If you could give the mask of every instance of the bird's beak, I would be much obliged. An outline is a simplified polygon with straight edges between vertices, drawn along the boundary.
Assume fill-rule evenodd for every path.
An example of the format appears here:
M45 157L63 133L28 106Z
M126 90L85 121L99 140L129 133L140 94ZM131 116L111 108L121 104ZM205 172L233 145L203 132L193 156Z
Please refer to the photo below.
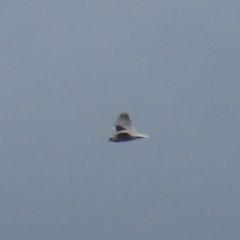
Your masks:
M110 136L109 141L112 141L112 137L111 138Z

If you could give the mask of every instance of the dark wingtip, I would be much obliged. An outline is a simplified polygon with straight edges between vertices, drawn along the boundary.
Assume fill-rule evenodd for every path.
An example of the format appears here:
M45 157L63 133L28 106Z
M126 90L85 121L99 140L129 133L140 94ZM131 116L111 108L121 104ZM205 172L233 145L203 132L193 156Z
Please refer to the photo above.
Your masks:
M127 112L123 112L119 115L129 115Z

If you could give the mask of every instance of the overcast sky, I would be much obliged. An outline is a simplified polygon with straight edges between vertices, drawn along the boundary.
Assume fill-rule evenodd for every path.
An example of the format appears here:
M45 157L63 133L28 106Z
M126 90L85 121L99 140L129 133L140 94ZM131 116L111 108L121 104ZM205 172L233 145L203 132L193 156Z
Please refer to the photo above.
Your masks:
M234 0L147 0L108 0L50 1L10 0L0 2L0 110L0 239L5 240L147 240L238 240L240 235L240 65L240 1ZM129 112L136 129L152 138L124 143L107 142L113 131L113 125L120 112Z

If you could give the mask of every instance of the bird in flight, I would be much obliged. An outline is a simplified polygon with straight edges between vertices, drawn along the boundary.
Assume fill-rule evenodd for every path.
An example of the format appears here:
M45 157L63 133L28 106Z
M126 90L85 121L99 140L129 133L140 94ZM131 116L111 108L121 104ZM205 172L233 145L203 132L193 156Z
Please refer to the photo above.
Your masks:
M121 113L114 126L116 131L113 135L113 136L109 138L109 141L116 142L123 142L128 141L145 138L148 138L149 136L137 133L135 129L132 127L132 123L128 113Z

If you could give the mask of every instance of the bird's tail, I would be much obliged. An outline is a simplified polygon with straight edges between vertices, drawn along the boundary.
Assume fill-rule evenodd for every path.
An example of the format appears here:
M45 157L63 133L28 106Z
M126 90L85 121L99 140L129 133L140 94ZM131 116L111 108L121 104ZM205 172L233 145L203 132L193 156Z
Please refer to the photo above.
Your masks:
M151 136L143 134L138 134L138 136L137 134L138 138L149 138Z

